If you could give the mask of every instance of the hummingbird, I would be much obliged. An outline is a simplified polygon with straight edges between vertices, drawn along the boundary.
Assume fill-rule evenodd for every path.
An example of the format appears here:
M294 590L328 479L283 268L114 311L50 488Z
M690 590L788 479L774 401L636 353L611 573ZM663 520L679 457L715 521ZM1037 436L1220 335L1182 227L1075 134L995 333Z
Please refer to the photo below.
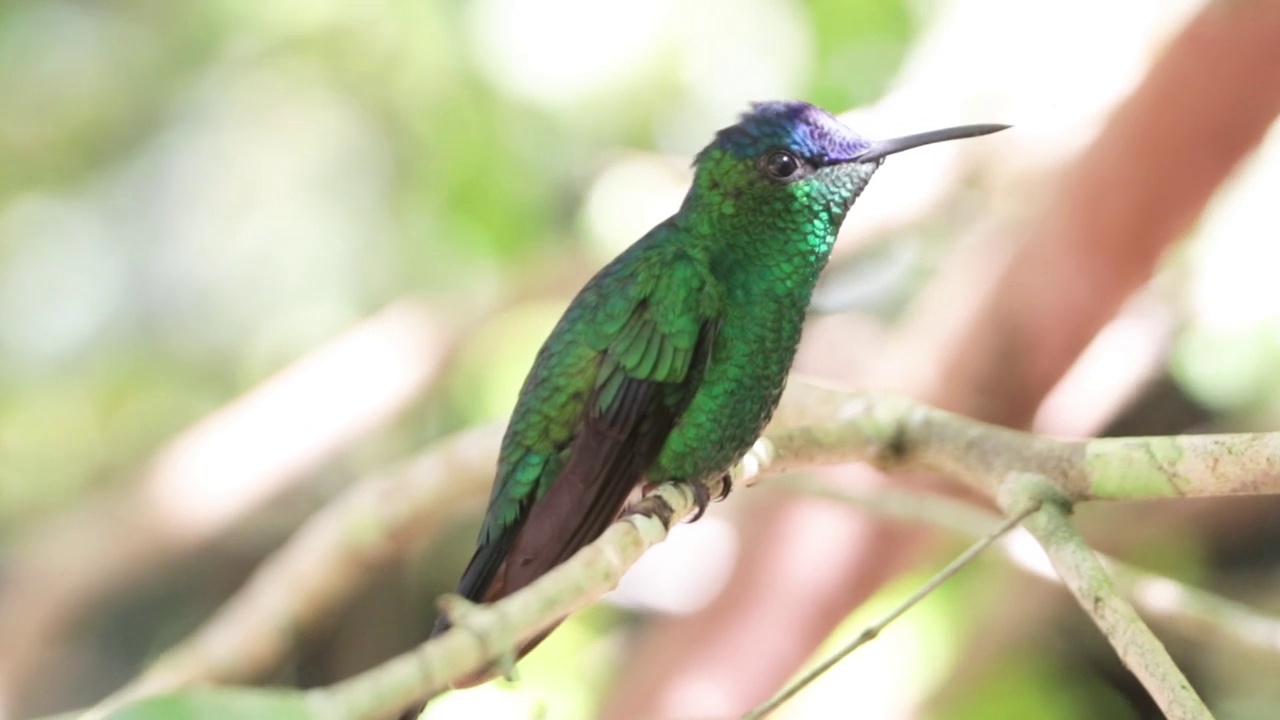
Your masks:
M721 479L721 498L731 490L727 471L754 443L776 408L796 352L808 304L845 216L887 156L927 144L990 134L1009 126L993 124L960 126L885 140L866 140L820 107L795 101L756 103L696 156L694 179L680 208L601 269L575 296L539 351L520 392L501 445L494 484L473 557L462 574L456 593L472 602L490 603L520 590L600 536L620 515L636 486L675 482L691 484L700 518L710 500L706 482ZM549 634L549 630L516 649L519 658ZM432 636L450 628L448 617L438 619Z

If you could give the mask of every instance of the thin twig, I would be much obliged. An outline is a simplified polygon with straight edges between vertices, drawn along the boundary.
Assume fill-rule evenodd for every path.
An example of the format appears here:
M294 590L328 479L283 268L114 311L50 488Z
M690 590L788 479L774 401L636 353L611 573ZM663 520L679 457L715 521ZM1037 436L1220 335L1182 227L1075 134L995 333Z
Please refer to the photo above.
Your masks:
M1227 640L1241 647L1280 655L1280 618L1259 612L1241 603L1203 589L1140 568L1100 553L1099 558L1119 589L1140 612L1192 637L1220 642ZM879 487L869 492L852 491L806 477L785 477L770 482L769 489L782 489L855 505L881 516L910 522L923 523L976 538L992 531L1002 519L1001 514L949 497L890 487ZM999 546L1014 567L1043 580L1062 585L1062 579L1047 565L1016 551L1015 543L1006 542Z
M858 648L876 638L887 626L930 594L997 540L1039 509L1040 502L1034 501L1008 518L993 531L975 543L879 620L866 628L854 639L793 682L773 697L742 716L744 720L759 720L775 710Z

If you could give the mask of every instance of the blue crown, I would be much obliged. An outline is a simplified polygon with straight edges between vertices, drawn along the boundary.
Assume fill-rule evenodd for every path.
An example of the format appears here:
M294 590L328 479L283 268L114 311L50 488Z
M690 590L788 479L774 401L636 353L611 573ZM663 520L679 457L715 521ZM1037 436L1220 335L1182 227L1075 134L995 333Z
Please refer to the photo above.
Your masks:
M703 153L715 148L724 149L739 159L756 158L772 148L787 149L819 165L850 159L868 148L871 143L841 123L827 111L807 103L795 101L754 102L750 111L742 115L738 123L720 130L713 141Z

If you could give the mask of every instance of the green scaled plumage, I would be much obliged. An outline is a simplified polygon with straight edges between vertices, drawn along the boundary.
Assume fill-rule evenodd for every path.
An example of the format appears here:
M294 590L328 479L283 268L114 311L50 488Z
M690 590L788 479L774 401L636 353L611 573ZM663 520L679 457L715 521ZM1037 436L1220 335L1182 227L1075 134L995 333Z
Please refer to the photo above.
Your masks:
M697 158L694 183L681 209L601 270L574 299L539 353L522 389L501 447L497 475L476 551L459 584L458 593L473 601L490 602L519 590L599 536L620 513L629 494L641 482L696 482L721 475L752 445L777 405L798 344L806 307L846 213L886 155L921 144L994 132L1002 126L973 126L878 142L864 139L815 106L793 103L758 103L739 123L723 130ZM518 649L522 655L541 637ZM450 626L442 618L436 633Z

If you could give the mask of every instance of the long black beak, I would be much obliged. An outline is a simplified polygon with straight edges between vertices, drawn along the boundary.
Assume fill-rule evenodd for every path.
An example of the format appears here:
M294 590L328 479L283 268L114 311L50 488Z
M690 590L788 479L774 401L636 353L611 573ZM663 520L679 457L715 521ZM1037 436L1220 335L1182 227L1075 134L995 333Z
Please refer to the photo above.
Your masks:
M1009 128L1009 125L997 124L976 124L942 129L885 140L873 141L870 147L862 153L849 160L853 162L872 162L902 151L930 144L946 141L975 137L990 134Z

